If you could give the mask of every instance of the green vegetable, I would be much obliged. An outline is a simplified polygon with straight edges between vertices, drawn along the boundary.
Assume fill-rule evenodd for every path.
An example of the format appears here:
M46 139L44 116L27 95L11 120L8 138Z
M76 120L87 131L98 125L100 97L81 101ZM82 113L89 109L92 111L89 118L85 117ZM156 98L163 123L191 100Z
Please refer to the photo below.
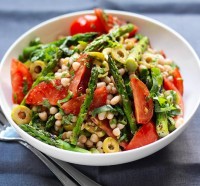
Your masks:
M114 29L109 33L105 35L105 34L102 35L93 40L90 44L88 44L84 51L86 52L95 51L100 51L105 48L117 46L118 44L118 42L116 42L117 39L127 33L131 32L133 30L134 26L131 24L127 24L122 26Z
M53 115L49 117L46 123L45 130L49 130L50 128L54 126L56 120L54 116L55 115Z
M147 37L143 37L138 43L131 51L126 60L126 67L129 72L135 72L135 70L136 70L138 66L138 62L141 60L142 56L142 55L146 50L148 46L149 42L148 38Z
M164 111L163 113L156 113L156 129L158 136L162 138L163 137L167 136L169 133L168 126L168 122L167 115Z
M98 69L95 67L93 67L91 72L91 76L88 85L88 87L86 95L84 102L81 106L80 110L75 127L73 129L73 133L71 139L71 143L75 145L77 144L77 140L78 136L79 135L81 130L81 126L85 119L86 118L89 107L93 99L94 94L94 90L95 90L98 79Z
M123 110L119 107L117 106L113 107L110 105L106 105L102 106L93 110L92 112L92 116L94 117L98 114L104 112L109 112L116 113L121 115L125 115L124 114Z
M130 126L131 132L134 134L136 132L137 128L135 119L132 111L131 104L131 103L128 97L128 93L127 93L125 85L123 79L120 74L119 75L118 69L116 65L114 60L113 60L110 55L108 58L108 62L110 67L110 70L115 82L116 86L117 89L122 98L122 100L123 110L127 118L128 122Z
M151 68L152 84L152 86L150 92L151 97L153 97L159 94L161 87L163 83L163 77L159 68L157 68L153 67L154 68Z
M28 133L32 136L36 138L41 141L53 146L55 146L62 149L72 151L84 153L90 153L90 152L86 150L79 147L73 146L66 142L60 139L56 136L51 134L52 133L47 132L36 127L35 127L25 124L19 126L24 130L24 131Z

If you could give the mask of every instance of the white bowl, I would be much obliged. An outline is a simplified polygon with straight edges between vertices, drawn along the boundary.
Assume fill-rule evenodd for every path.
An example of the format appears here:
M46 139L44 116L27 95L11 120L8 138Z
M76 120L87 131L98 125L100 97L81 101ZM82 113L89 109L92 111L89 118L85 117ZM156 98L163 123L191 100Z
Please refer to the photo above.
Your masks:
M197 109L200 101L200 71L199 60L195 52L185 39L173 30L161 23L152 19L136 14L119 11L106 11L109 13L118 16L139 26L141 34L149 36L152 47L156 49L162 49L168 57L174 60L176 64L178 64L181 70L183 76L185 89L184 94L185 113L184 118L185 123L183 125L167 136L149 145L133 150L109 154L85 154L63 150L46 144L32 137L17 126L11 119L12 100L11 91L10 68L11 59L17 57L28 44L31 40L38 36L42 39L43 42L49 42L54 40L60 34L68 34L69 30L69 26L76 18L85 14L93 14L93 11L85 11L81 12L75 13L65 15L51 19L33 28L20 37L9 49L3 58L0 69L1 78L0 79L0 99L2 108L7 118L11 124L24 139L33 146L48 155L61 160L73 163L85 165L93 165L97 166L121 164L143 158L159 150L167 145L175 139L189 125L189 121Z

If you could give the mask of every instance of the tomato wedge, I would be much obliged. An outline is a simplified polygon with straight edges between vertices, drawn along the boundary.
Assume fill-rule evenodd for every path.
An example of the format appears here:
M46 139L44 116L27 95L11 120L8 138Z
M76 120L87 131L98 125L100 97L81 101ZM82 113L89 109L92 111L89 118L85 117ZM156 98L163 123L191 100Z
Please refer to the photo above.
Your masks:
M12 59L11 68L11 75L12 93L13 103L18 104L20 104L23 99L28 91L29 91L31 87L33 82L31 73L29 71L27 67L22 63L16 59Z
M87 67L87 63L89 63L89 59L87 55L85 53L78 58L77 63L78 61L81 65L77 71L76 71L74 76L70 84L69 89L73 94L73 97L76 97L80 95L80 94L84 94L87 88L91 73L91 68L89 68Z
M96 108L100 107L104 105L106 105L107 97L107 91L106 86L102 86L104 87L97 88L94 92L94 97L92 102L90 106L90 110L92 110Z
M70 28L70 34L73 35L80 33L92 32L96 32L103 33L104 31L102 27L101 23L97 17L98 16L92 15L84 15L84 16L77 18L72 24Z
M140 129L136 132L132 139L126 147L126 150L129 150L141 147L149 144L154 142L158 140L158 137L155 126L153 122L150 122L145 125L142 125Z
M63 99L67 96L68 92L68 88L62 86L60 80L54 80L50 82L42 82L40 83L31 90L28 95L26 99L26 104L37 105L43 105L43 104L45 100L48 100L51 105L57 105L57 101Z
M152 98L149 98L150 93L147 87L142 81L135 77L132 77L130 81L131 83L131 87L133 91L134 102L135 112L137 122L141 124L145 124L149 122L151 119L153 115L153 107L154 107Z
M178 96L178 104L180 107L182 111L182 115L180 116L183 116L184 111L184 107L183 100L182 96L179 91L173 83L174 82L171 82L168 78L164 77L163 85L165 90L172 90L176 91L176 92Z
M85 98L85 93L84 95L77 97L73 98L67 102L62 105L62 108L66 114L70 114L78 115L80 111L80 108L83 103ZM96 108L100 107L104 105L106 105L107 95L107 91L105 86L98 88L94 91L94 97L90 107L89 110L92 110Z
M105 32L108 33L114 26L118 25L120 26L126 24L126 21L123 20L109 14L107 14L101 9L99 8L95 8L97 9L94 9L95 14L101 23L102 26ZM133 37L137 32L138 31L138 27L135 25L134 24L134 29L129 33L129 37Z
M173 82L176 88L177 88L181 95L183 95L184 88L183 84L183 80L180 72L178 68L175 68L173 72L172 73L174 80L173 78Z

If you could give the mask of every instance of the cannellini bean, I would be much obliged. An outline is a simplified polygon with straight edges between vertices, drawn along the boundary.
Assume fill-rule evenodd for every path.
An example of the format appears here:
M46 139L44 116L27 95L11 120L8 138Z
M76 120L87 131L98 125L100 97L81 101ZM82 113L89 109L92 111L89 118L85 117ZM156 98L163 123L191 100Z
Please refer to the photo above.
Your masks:
M66 137L69 139L72 135L72 131L69 131L66 133Z
M56 113L54 117L56 118L54 119L61 120L62 118L62 117L61 113L57 112L59 113Z
M48 112L44 111L42 112L41 112L38 114L40 118L42 121L46 121L47 119L47 113Z
M121 98L121 97L122 96L118 95L114 97L113 97L110 102L111 105L115 105L120 102Z
M77 120L77 116L73 116L71 121L74 122L78 121Z
M165 70L164 66L163 66L159 64L156 66L163 72Z
M108 84L112 81L111 80L107 75L106 77L101 80L103 81L107 84Z
M102 141L98 141L96 145L97 148L102 148L103 144L103 142Z
M108 84L106 88L108 93L111 91L112 87L109 85Z
M99 88L107 85L106 84L105 82L98 82L97 84L97 88Z
M36 112L37 110L37 106L33 106L32 109L32 111Z
M125 70L126 69L122 68L118 70L121 76L123 76L125 72Z
M104 120L106 117L106 112L103 112L98 114L98 119L100 120Z
M93 142L92 141L88 139L85 144L86 144L86 146L90 148L91 147L93 146Z
M50 114L52 114L52 115L57 113L58 111L59 110L55 107L51 107L49 110Z
M114 97L113 96L112 94L108 94L107 99L110 100Z
M110 112L108 112L107 115L107 119L109 119L109 120L113 118L114 116L114 114Z
M60 120L56 120L55 124L58 128L59 127L62 125L62 121Z
M80 142L77 142L77 146L83 148L84 148L84 144Z
M61 128L55 125L54 127L55 131L57 131Z
M164 69L167 71L171 71L172 69L170 65L164 65Z
M75 71L77 71L79 69L80 65L80 63L78 62L73 62L72 67L74 70Z
M87 139L88 138L84 135L80 135L78 141L83 144L86 143Z
M64 87L69 86L70 82L70 78L62 78L61 81L61 83Z
M68 68L64 63L61 68L62 68L62 71L68 71Z
M119 123L118 125L117 123L117 129L118 127L121 131L125 126L125 125Z
M116 128L117 125L115 124L110 124L110 126L112 129Z
M90 138L90 139L93 143L97 143L99 140L99 136L98 138L97 134L92 134Z
M65 64L66 65L69 61L69 57L65 57L67 58L62 58L60 59L60 63L61 65Z
M57 79L61 79L62 75L62 73L58 72L55 73L55 78Z
M167 78L171 81L173 81L173 76L168 76Z
M111 89L111 93L114 94L118 93L117 92L116 86L115 88L114 85Z
M106 101L107 106L108 105L110 105L110 100L108 98Z
M121 133L119 128L118 127L114 129L113 128L113 133L116 137L120 136L120 132Z

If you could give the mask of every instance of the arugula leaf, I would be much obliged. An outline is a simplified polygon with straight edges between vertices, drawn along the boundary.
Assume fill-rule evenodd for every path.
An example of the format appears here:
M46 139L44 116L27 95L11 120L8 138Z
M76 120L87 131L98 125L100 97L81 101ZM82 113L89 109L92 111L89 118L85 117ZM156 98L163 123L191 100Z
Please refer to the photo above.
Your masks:
M124 115L124 113L122 109L118 106L113 107L110 105L105 105L100 107L99 107L93 110L92 112L92 116L94 117L98 114L104 112L109 112L107 111L114 113L119 113L120 115Z
M56 120L54 116L55 115L51 115L48 119L46 123L45 129L48 130L53 126L54 126Z
M154 67L152 68L151 69L152 83L153 83L150 91L150 96L153 97L157 95L158 94L163 83L163 77L159 68Z

